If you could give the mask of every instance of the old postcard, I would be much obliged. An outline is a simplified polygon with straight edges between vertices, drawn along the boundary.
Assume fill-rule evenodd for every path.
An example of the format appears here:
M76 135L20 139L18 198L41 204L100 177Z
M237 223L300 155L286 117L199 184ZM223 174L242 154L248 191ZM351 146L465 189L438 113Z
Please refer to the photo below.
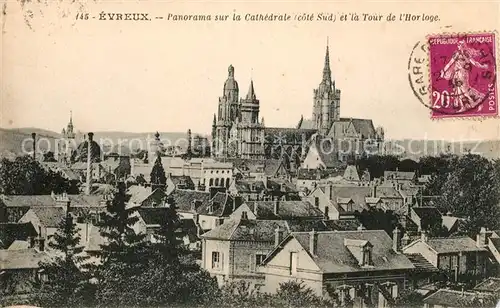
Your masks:
M289 1L251 1L3 0L1 4L0 199L0 306L73 307L494 307L500 305L500 130L498 85L500 4L493 2L438 1L412 2L383 1L323 2Z

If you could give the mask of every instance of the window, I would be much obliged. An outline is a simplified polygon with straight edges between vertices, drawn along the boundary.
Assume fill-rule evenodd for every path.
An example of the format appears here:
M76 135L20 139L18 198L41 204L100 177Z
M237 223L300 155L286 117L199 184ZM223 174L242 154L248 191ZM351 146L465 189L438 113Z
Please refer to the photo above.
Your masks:
M221 261L220 252L218 252L214 251L213 253L212 251L212 269L221 269Z
M372 252L371 247L365 247L363 253L363 264L364 266L368 266L372 265Z
M327 206L325 206L324 211L325 217L329 217L329 207Z
M256 254L255 262L256 266L258 266L262 263L266 256L265 254Z
M315 197L314 200L315 207L318 207L319 205L319 197Z
M290 275L296 275L297 271L297 268L298 256L297 252L290 252L290 264L289 271Z

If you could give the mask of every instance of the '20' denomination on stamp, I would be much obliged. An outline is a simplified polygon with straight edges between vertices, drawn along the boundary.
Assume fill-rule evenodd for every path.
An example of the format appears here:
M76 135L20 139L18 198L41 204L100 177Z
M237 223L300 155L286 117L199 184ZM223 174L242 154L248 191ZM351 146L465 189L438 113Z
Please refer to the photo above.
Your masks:
M428 36L430 82L431 118L458 117L498 116L498 101L496 83L496 42L495 33L476 33L474 34L445 34Z

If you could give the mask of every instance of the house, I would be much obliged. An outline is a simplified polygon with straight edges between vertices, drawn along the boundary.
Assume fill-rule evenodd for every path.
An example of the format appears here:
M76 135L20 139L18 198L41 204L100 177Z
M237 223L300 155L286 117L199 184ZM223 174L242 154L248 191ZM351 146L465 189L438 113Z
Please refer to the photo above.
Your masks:
M199 225L203 232L209 231L222 224L226 218L228 218L231 213L240 206L242 202L240 197L232 196L230 194L221 192L217 192L209 201L201 205L197 210L197 215L193 218L195 219L195 223Z
M48 239L54 235L56 231L58 226L63 220L66 216L66 212L64 208L58 207L34 207L29 209L18 222L21 223L30 223L33 225L34 229L38 231L38 236Z
M142 207L140 206L148 207L163 206L167 195L163 189L159 188L152 189L151 187L137 186L132 186L128 188L126 193L129 197L128 202L130 205Z
M384 179L385 181L406 182L416 182L417 180L417 176L416 172L404 172L397 170L395 171L385 171L384 174Z
M42 261L46 261L50 260L50 257L45 250L45 239L38 237L34 238L32 237L28 243L28 248L18 249L0 250L0 289L4 291L7 295L14 294L25 294L33 291L33 284L39 282L44 279L41 272L39 272L39 263Z
M281 179L272 179L264 175L260 175L252 179L235 179L227 190L233 195L237 195L248 201L269 200L274 200L278 199L285 200L300 200L299 193L292 183L290 181Z
M214 196L216 191L212 190L211 192L192 190L176 189L170 193L169 196L172 197L175 203L178 215L184 219L193 219L197 213L202 204L207 204L210 200Z
M333 220L344 219L353 219L355 211L361 212L365 209L374 208L380 208L385 210L394 208L394 201L397 205L402 204L402 197L397 198L397 192L386 187L382 187L371 184L361 185L357 185L341 183L334 183L318 187L311 192L306 198L308 200L316 206L320 208L326 216Z
M146 235L146 239L152 242L158 241L155 235L160 229L162 224L168 219L173 219L166 216L169 214L169 207L140 207L135 214L138 218L138 221L134 224L133 228L136 234L142 234ZM198 232L197 227L193 219L184 219L180 218L177 230L175 231L177 237L184 245L188 246L199 241L197 236Z
M173 190L178 189L182 189L193 190L195 189L195 185L191 178L188 176L183 175L179 176L175 176L169 173L167 176L166 187L166 195L170 194Z
M265 276L265 285L263 290L270 293L275 293L281 283L292 280L303 281L305 285L313 290L316 295L328 298L336 298L345 303L349 298L361 306L374 305L385 307L399 294L399 290L405 289L410 274L415 268L411 261L400 250L399 236L393 236L393 240L382 230L334 231L313 232L293 232L284 239L265 259L259 269Z
M312 220L304 221L262 220L249 219L246 212L242 211L240 217L234 217L227 220L222 224L202 235L202 267L215 277L220 285L228 281L233 281L244 280L250 282L255 286L262 286L264 282L264 274L257 272L257 267L274 247L279 244L284 237L291 232L295 231L324 230L330 230L322 221Z
M210 158L193 158L187 161L177 158L173 158L166 164L164 164L165 170L173 176L189 176L196 187L202 190L208 191L212 187L228 187L233 177L233 164L229 162L219 162Z
M230 216L231 218L240 217L243 211L247 212L248 219L271 220L292 220L296 219L307 220L324 220L324 214L316 207L306 200L302 201L282 201L276 200L274 201L249 201L245 202L234 211Z
M421 232L421 238L414 241L403 248L403 253L419 253L434 266L441 270L450 280L457 281L468 281L474 279L481 279L487 275L489 264L489 253L486 247L486 238L483 230L477 237L476 241L467 236L440 238L428 238L425 231Z
M466 219L454 216L453 216L451 212L449 212L443 215L442 216L442 223L443 227L447 230L448 234L453 234L461 230L461 229L464 225L466 221Z

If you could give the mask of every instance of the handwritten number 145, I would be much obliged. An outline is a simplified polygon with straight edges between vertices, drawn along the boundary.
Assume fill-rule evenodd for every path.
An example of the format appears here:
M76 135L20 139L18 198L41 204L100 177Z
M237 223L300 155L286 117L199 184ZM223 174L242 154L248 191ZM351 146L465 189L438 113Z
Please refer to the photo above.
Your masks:
M77 20L81 19L79 20L88 20L89 18L89 13L77 13L76 18Z

